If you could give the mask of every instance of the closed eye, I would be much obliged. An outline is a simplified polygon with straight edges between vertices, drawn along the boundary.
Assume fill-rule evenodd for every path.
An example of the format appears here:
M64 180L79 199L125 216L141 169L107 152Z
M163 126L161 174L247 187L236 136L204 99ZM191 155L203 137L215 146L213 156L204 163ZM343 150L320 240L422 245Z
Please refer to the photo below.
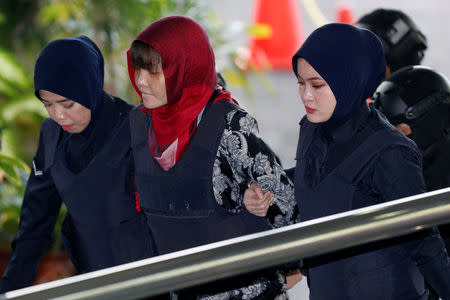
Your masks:
M50 103L46 101L41 100L41 101L45 108L46 107L47 108L51 106L51 103Z

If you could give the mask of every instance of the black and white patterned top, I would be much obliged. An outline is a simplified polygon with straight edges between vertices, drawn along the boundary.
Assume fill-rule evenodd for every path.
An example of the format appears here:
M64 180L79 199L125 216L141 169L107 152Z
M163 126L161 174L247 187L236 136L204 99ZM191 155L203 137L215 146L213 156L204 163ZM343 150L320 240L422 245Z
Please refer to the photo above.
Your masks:
M236 213L244 209L243 196L245 191L251 183L256 183L262 187L264 191L271 190L274 194L274 200L268 211L266 218L274 228L294 224L299 215L296 201L294 195L294 189L293 184L283 170L281 164L276 156L269 147L260 137L256 120L242 109L236 109L226 114L226 123L223 135L217 153L213 171L213 185L214 193L217 203L229 211ZM207 300L245 299L253 299L268 292L278 294L273 298L279 300L286 299L286 270L279 270L267 277L255 279L252 285L214 295L206 295L196 298Z
M267 217L273 228L294 224L298 215L297 203L295 199L293 184L285 173L278 159L269 147L260 137L256 120L244 110L236 109L226 114L226 123L223 135L217 153L213 171L213 185L214 193L217 203L231 212L238 212L244 208L243 197L245 191L251 183L256 183L262 187L264 191L270 190L274 195L274 200L268 212Z

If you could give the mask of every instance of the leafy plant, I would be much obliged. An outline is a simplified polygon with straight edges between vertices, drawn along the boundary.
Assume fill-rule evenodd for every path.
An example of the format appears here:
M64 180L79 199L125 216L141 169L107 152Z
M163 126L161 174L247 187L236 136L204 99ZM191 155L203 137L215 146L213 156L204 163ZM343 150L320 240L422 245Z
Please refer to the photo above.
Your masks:
M21 160L15 157L10 156L2 153L0 153L0 169L3 173L3 176L16 187L21 188L22 186L22 180L20 170L24 170L28 173L30 172L30 168Z
M0 142L0 241L4 243L10 243L18 229L20 216L20 210L30 168L30 163L36 147L29 147L34 144L39 132L40 125L46 114L45 109L35 98L28 74L13 55L4 49L0 49L0 92L0 127L1 131ZM53 244L60 244L58 237Z

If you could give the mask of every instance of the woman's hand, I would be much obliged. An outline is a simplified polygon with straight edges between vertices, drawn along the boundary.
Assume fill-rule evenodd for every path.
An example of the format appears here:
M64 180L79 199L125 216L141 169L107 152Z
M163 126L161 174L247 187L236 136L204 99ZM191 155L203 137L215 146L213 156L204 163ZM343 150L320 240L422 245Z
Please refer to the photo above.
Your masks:
M266 216L269 207L274 199L274 196L272 192L268 191L264 193L259 185L253 183L245 192L243 201L246 208L249 212L257 216L261 216L262 217Z
M291 272L286 275L286 281L287 289L290 289L294 287L297 283L301 281L302 277L302 274L299 269L295 269L297 270Z

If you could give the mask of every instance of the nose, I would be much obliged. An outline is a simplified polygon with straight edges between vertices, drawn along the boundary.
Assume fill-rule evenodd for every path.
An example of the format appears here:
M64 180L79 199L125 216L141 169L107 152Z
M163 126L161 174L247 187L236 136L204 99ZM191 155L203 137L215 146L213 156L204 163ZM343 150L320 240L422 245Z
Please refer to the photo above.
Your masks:
M313 94L311 92L310 88L307 86L306 86L303 88L303 93L301 88L300 90L301 92L301 96L304 102L308 102L313 100Z
M136 83L138 87L143 86L148 86L147 80L146 80L142 70L138 70L140 71L135 71L137 72L136 75Z
M55 118L58 120L62 120L66 119L66 114L62 108L60 108L56 107L55 110Z

